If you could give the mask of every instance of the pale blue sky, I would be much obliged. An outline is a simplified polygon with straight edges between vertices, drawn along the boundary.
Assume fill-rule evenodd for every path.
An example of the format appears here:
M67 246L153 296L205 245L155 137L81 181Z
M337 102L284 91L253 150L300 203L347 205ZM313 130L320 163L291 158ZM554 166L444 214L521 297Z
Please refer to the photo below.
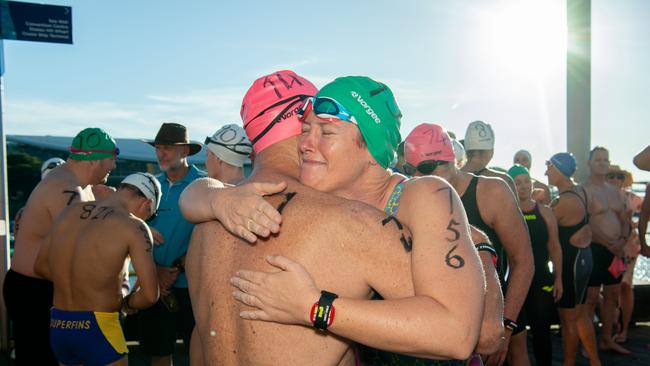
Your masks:
M565 12L563 0L517 1L511 0L383 1L234 1L53 1L47 3L73 6L74 46L5 40L4 121L7 134L73 135L84 126L100 126L116 137L152 138L163 121L178 121L188 126L192 139L202 140L225 123L239 122L239 109L243 93L257 76L287 67L311 79L318 87L341 75L367 75L387 83L393 89L404 112L402 136L421 122L437 122L462 136L468 123L479 118L493 124L497 141L494 164L509 167L514 151L525 147L533 153L533 174L541 178L544 160L554 152L565 150L565 60L555 34L562 34ZM646 69L650 48L650 0L592 0L592 143L610 147L612 161L630 169L632 156L650 143L650 124L647 120L650 103L650 76ZM538 52L530 44L549 41L548 52ZM650 180L650 174L636 176Z

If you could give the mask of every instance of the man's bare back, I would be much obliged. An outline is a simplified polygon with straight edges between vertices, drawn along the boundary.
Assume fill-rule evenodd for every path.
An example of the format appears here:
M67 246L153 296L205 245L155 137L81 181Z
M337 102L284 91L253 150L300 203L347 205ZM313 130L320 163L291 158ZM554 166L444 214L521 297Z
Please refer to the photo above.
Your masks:
M50 275L54 285L54 307L61 310L89 310L107 312L118 312L122 304L122 279L127 275L128 263L125 261L130 254L137 261L151 256L152 241L150 231L145 224L122 207L105 202L84 202L75 204L64 210L54 222L46 254ZM153 261L150 267L153 274Z
M266 256L280 254L302 263L312 275L318 287L345 297L369 299L371 286L385 297L399 298L413 295L414 291L410 272L410 256L400 240L403 234L392 220L385 221L381 212L361 203L341 199L314 191L285 176L258 176L253 181L288 181L286 192L269 198L270 202L283 213L283 228L278 235L251 246L232 236L216 222L205 223L197 226L192 237L186 267L195 316L205 364L236 365L320 365L355 364L349 353L350 341L309 327L243 320L239 316L240 311L247 310L230 295L232 291L229 280L239 268L267 271L277 271L265 261ZM305 308L305 317L310 309Z
M39 183L31 194L22 212L20 230L17 234L14 253L11 263L12 270L30 277L38 277L33 270L36 257L51 227L54 218L68 206L76 202L94 200L90 186L82 187L76 176L65 167L61 167L52 171L44 180Z

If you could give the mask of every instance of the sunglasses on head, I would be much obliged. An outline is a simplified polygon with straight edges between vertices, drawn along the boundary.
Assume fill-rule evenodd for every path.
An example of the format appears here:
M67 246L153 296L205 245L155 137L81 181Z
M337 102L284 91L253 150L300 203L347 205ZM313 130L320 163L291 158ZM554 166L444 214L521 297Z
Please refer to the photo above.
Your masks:
M416 167L406 162L403 166L404 172L408 175L413 176L418 171L424 175L429 175L433 173L437 167L446 165L450 162L446 161L430 160L420 162Z
M353 115L340 103L333 98L325 97L311 97L306 99L299 112L302 119L304 119L312 110L317 117L331 122L338 120L340 120L356 124L357 122Z
M607 179L614 179L623 180L625 179L625 175L622 173L608 173L606 176Z
M204 145L207 145L211 143L217 145L222 146L238 154L245 155L249 155L251 148L252 150L252 145L248 143L239 143L227 144L220 142L216 140L211 137L206 137L205 142L204 140Z

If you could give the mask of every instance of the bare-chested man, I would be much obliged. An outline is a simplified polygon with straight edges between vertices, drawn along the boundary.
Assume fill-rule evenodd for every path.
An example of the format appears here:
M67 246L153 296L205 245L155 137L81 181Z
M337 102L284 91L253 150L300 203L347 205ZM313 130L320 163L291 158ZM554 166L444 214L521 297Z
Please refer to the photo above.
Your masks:
M517 342L525 342L525 326L518 317L527 295L534 272L534 265L529 234L517 201L502 180L491 177L479 176L457 169L452 143L447 133L440 125L423 123L417 126L406 139L405 150L406 163L405 170L414 176L435 175L443 178L449 182L459 194L470 224L485 232L493 243L498 253L497 269L505 297L504 316L506 328L506 339L509 343L511 337ZM488 358L488 365L500 365L505 360L509 344L505 342L499 350ZM491 128L474 121L469 130L486 131L485 136L478 132L467 133L470 138L488 138L491 134ZM474 126L484 126L484 130Z
M158 300L159 290L152 254L153 241L150 230L144 222L157 211L161 196L160 185L155 177L148 173L136 173L125 177L116 193L101 202L87 202L77 203L67 208L55 219L48 237L41 247L34 268L37 274L53 282L54 294L50 325L51 345L56 357L62 365L127 365L127 347L122 327L123 315L120 311L129 312L150 307ZM122 291L122 279L128 276L129 261L127 257L131 260L138 277L139 288L127 295Z
M531 177L533 185L533 193L532 198L536 201L541 203L545 205L549 205L551 201L551 193L547 185L540 181ZM529 151L523 149L516 152L513 158L513 164L518 164L526 167L530 172L532 163L532 157Z
M197 259L206 256L205 265L218 260L223 252L235 257L234 264L223 269L203 266L200 275L189 273L191 292L193 285L192 278L219 284L205 277L218 270L219 278L241 267L261 271L272 271L258 255L280 253L285 256L267 258L271 264L284 270L276 279L296 275L303 267L287 258L301 262L316 280L290 295L288 308L299 310L271 320L303 326L284 326L273 323L243 323L238 319L230 319L241 310L230 303L227 313L218 314L217 308L229 303L227 299L218 299L219 289L212 294L199 287L191 294L200 298L195 306L200 335L204 350L206 345L232 363L337 364L350 343L328 333L316 334L306 326L317 324L309 317L309 310L315 302L322 304L328 300L324 294L319 301L319 292L316 287L340 293L333 304L337 315L328 330L340 336L368 344L428 357L465 358L476 344L483 302L469 304L460 321L455 314L459 310L437 305L433 298L426 296L413 296L412 280L409 268L405 268L403 255L420 245L406 234L401 237L396 228L401 226L394 218L382 220L383 215L365 205L322 195L297 183L298 161L295 136L299 131L286 132L286 128L300 128L299 121L287 114L301 97L295 85L309 83L292 73L282 72L256 80L244 101L242 116L257 153L252 181L285 179L290 186L286 198L271 198L283 209L283 230L277 238L243 250L237 240L227 240L223 249L216 250L211 228L196 232L190 251L205 247L205 252L189 253ZM463 296L475 297L476 284L482 280L476 252L467 254L465 244L471 244L465 223L459 222L457 238L459 247L446 258L456 269L467 265L457 275L478 275L472 285L463 287ZM395 298L394 285L407 300L367 301L369 284L386 298ZM425 336L435 329L436 324L447 330L446 337L435 339ZM430 230L439 230L442 238L448 225L431 220ZM370 155L362 158L357 157L349 167L356 172ZM205 314L209 306L211 318L200 321L198 313ZM236 344L240 349L220 347L221 342ZM244 293L237 298L247 303L254 300ZM269 339L267 331L274 331L282 336ZM231 324L224 329L214 317ZM449 198L443 193L440 199L449 207ZM267 128L284 116L288 117L272 128ZM431 273L445 268L427 266ZM346 357L340 363L349 364L354 361ZM297 81L290 90L286 85L293 80ZM416 312L410 309L422 307L427 311ZM255 138L261 133L266 133L266 139ZM454 292L457 288L450 286L444 290ZM267 146L278 137L283 140ZM277 82L278 97L272 82ZM347 154L347 147L337 153ZM447 275L457 274L454 268ZM299 233L292 228L303 227ZM354 136L355 128L346 139ZM348 127L347 121L340 126ZM294 347L299 341L301 348ZM447 317L441 315L449 310Z
M495 177L502 179L509 187L513 195L514 200L516 196L516 188L513 180L507 174L496 171L487 167L494 154L495 136L491 125L482 121L475 121L470 123L465 133L464 146L467 160L465 164L461 169L462 171L482 176Z
M66 207L74 203L95 200L91 189L94 184L105 183L110 171L115 168L115 159L119 151L116 147L115 142L107 133L98 128L86 128L73 139L67 163L53 170L41 181L30 195L22 214L20 229L16 238L15 249L11 265L4 282L4 298L13 327L17 365L57 365L50 347L49 334L50 309L52 305L53 288L51 282L34 273L34 262L55 217Z
M600 292L601 285L604 285L604 301L601 309L602 329L599 345L601 349L614 351L625 354L630 354L628 350L616 343L613 338L613 326L615 319L615 313L620 292L620 284L623 273L610 270L614 261L620 261L624 254L623 249L627 241L626 232L627 223L624 210L625 204L617 188L605 181L610 165L608 149L598 146L591 150L589 160L590 176L584 187L587 192L589 200L588 208L590 217L589 222L592 232L592 243L593 269L589 282L589 286L587 294L587 302L591 315L593 316Z

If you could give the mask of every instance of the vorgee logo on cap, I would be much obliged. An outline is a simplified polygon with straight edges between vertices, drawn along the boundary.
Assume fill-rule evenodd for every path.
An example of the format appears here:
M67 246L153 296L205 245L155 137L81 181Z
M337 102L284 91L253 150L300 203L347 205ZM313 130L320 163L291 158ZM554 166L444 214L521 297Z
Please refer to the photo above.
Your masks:
M368 115L372 117L376 124L380 124L381 120L374 111L362 97L355 91L351 91L351 96L356 99L356 100L365 110Z

